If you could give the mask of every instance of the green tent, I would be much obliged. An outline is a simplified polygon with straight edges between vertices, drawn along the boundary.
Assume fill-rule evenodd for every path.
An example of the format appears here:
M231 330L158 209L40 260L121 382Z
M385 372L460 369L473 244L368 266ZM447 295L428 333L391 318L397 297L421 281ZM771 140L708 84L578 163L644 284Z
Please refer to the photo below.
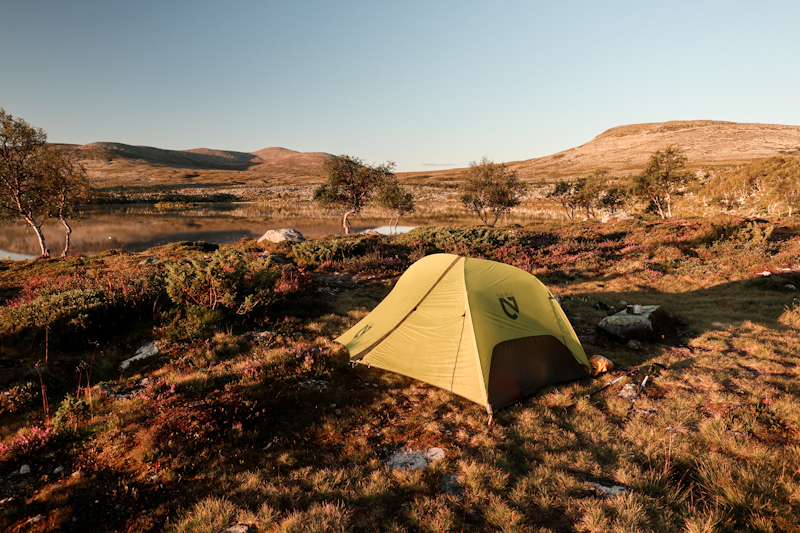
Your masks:
M399 279L391 293L367 316L336 340L346 346L353 362L359 362L408 376L447 390L487 407L488 412L519 401L547 384L586 377L592 369L568 320L554 297L536 277L516 267L491 261L448 254L434 254L417 261Z

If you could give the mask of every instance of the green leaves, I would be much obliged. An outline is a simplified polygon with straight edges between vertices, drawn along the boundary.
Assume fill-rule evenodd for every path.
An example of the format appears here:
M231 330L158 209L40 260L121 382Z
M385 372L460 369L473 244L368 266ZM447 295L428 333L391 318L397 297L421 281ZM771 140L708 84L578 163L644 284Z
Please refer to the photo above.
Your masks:
M460 187L460 200L465 207L476 212L484 224L488 224L489 215L494 217L490 225L494 226L500 216L519 204L520 198L526 189L525 185L517 176L516 171L509 170L505 164L496 164L484 156L481 161L471 163L465 180Z
M390 161L382 165L376 166L367 165L359 158L346 155L341 155L328 159L322 167L328 176L327 182L314 191L314 200L324 207L334 206L343 208L346 212L343 219L343 226L345 233L349 233L350 225L347 219L350 214L358 213L380 185L386 181L394 178L393 169L395 164Z

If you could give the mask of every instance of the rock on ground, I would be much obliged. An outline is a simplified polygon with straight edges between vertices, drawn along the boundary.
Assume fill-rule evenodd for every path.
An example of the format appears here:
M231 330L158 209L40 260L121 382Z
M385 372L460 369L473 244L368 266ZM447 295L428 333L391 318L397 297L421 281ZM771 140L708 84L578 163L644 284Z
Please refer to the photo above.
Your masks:
M305 239L303 235L297 230L288 228L273 230L269 230L256 241L259 242L267 241L277 243L287 241L298 243L303 242Z
M643 305L641 314L628 314L627 311L622 311L602 319L599 325L600 329L614 336L625 340L652 341L657 339L658 335L670 330L671 317L657 305Z
M218 532L219 533L255 533L255 529L248 525L242 524L236 524L229 527Z
M440 479L439 484L440 489L445 493L455 496L459 496L463 493L463 489L459 483L458 475L451 473L444 473Z
M633 492L630 488L622 486L616 485L606 486L599 483L591 482L586 482L593 488L602 493L608 497L610 497L627 494Z
M425 468L429 462L433 462L441 460L445 458L445 453L443 449L434 447L430 448L426 451L417 451L413 450L403 451L399 451L393 454L386 463L392 469L404 470L408 469L413 470Z
M150 357L159 353L158 341L153 341L140 347L136 352L136 354L132 357L123 361L120 365L120 370L126 370L133 362Z

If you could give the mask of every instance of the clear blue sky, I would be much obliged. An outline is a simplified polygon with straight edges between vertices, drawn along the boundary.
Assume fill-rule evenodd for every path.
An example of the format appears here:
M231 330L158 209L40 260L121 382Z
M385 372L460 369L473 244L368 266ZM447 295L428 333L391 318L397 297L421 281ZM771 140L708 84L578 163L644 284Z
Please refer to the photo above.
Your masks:
M484 155L498 162L540 157L583 144L610 127L634 123L703 119L800 125L800 1L484 1L162 1L0 0L0 106L48 132L49 141L80 144L108 141L173 149L205 147L249 152L271 146L358 156L373 164L393 160L401 171L462 167Z

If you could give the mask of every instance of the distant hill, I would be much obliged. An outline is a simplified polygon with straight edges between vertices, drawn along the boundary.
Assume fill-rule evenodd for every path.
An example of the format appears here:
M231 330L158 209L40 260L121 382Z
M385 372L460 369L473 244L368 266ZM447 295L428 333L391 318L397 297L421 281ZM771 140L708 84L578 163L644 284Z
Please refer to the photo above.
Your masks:
M83 162L92 185L101 188L138 188L231 185L262 185L266 182L280 184L323 180L322 164L332 155L321 152L300 152L278 147L267 148L250 153L202 148L186 150L172 150L107 142L97 142L84 145L58 145Z
M689 166L693 168L734 166L743 164L747 161L781 155L800 155L800 126L738 123L719 121L698 120L694 121L677 121L620 126L605 131L586 144L544 157L507 163L509 167L517 170L520 177L528 179L581 176L589 173L598 168L604 168L615 174L630 174L642 170L651 153L670 145L680 146L688 157ZM441 180L454 179L463 173L463 169L428 172L404 173L402 177L415 181L428 177Z
M585 175L600 167L618 175L631 174L641 170L652 153L669 145L679 145L687 154L690 168L715 168L741 165L752 160L781 155L800 155L800 126L737 123L720 121L699 120L629 125L609 129L583 145L544 157L506 163L524 179L539 180ZM179 151L106 142L98 142L85 145L59 145L82 160L94 187L134 189L250 185L254 186L321 183L325 178L322 169L324 161L333 155L322 152L300 152L278 147L271 147L248 153L202 148ZM416 183L455 182L461 179L464 168L437 171L398 173L401 180Z

